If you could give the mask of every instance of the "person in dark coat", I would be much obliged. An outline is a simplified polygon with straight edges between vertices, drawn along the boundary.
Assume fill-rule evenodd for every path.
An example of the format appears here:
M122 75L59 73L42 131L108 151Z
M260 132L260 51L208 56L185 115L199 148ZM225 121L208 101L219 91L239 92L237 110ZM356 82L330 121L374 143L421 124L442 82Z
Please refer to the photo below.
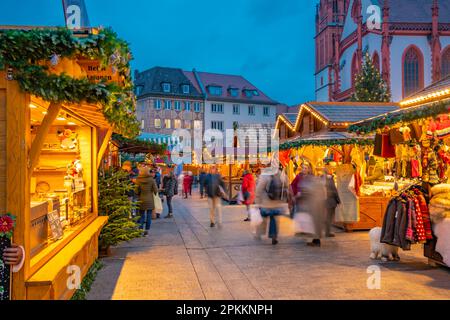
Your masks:
M207 176L207 174L203 171L201 171L199 177L199 181L200 195L202 199L204 196L204 192L205 180Z
M173 171L170 171L168 175L164 176L163 181L163 191L166 197L167 206L168 208L168 212L167 216L164 217L166 218L171 218L173 217L173 213L172 200L173 196L178 194L178 182L175 176Z
M158 189L154 177L154 170L150 171L146 166L139 168L139 176L136 178L137 192L136 192L139 198L140 208L139 206L141 217L139 222L141 227L139 228L144 229L144 225L145 227L144 236L148 235L152 220L152 212L155 208L154 197L158 193Z
M333 222L335 214L336 208L341 202L339 196L334 179L332 174L331 167L328 172L326 170L325 173L326 199L326 211L327 213L325 223L325 233L326 237L335 237L334 233L331 232L331 226Z
M224 192L226 188L224 182L222 178L218 172L217 167L213 166L210 170L210 174L206 177L205 182L205 188L208 199L208 202L210 210L210 226L212 229L215 225L215 216L217 211L218 215L218 219L219 227L221 227L222 223L222 205L221 207L222 189Z

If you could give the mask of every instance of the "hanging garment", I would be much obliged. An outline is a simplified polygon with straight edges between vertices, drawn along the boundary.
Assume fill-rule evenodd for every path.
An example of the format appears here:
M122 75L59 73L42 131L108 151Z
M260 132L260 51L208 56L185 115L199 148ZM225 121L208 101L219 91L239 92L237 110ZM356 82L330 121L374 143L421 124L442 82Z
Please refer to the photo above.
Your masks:
M423 132L422 127L422 126L416 123L413 123L409 125L409 126L411 130L411 138L419 142L421 140Z
M404 136L403 135L399 128L394 128L389 131L389 136L390 142L392 145L401 144L405 142Z
M380 240L381 243L392 244L394 239L395 227L395 220L397 211L397 207L399 204L396 198L393 198L389 203L386 210L384 217Z
M350 191L349 186L353 176L354 176L355 170L351 164L344 164L337 167L336 170L336 179L339 196L341 200L341 204L337 207L336 214L335 218L336 222L355 222L359 221L359 209L358 200L354 194Z
M424 196L418 190L414 190L416 194L417 199L418 199L421 211L426 240L432 240L433 238L431 226L431 223L429 209Z
M395 146L390 143L390 141L389 134L385 133L381 134L376 134L375 139L374 155L377 156L385 158L395 158Z
M416 215L416 219L415 238L416 242L424 244L425 242L426 244L426 238L423 220L422 214L419 201L417 197L413 197Z

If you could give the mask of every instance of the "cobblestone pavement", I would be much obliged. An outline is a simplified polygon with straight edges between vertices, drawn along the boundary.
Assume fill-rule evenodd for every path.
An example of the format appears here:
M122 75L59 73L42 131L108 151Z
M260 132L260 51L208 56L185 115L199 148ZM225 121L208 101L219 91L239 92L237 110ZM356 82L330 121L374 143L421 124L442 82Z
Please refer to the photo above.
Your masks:
M306 247L304 240L294 237L291 230L291 224L289 218L281 218L279 245L273 246L268 238L259 241L254 239L249 222L243 222L246 210L241 206L225 206L223 229L209 228L207 201L195 196L190 200L174 199L175 218L154 220L149 236L123 244L113 249L113 255L102 260L105 266L99 273L87 298L92 299L238 299L350 299L450 299L450 270L443 268L433 268L427 265L427 259L423 257L421 245L416 245L411 252L400 252L401 262L385 262L369 260L369 242L367 232L344 233L339 231L335 238L324 240L321 248ZM373 264L381 269L381 289L371 290L367 288L367 280L370 275L367 270Z

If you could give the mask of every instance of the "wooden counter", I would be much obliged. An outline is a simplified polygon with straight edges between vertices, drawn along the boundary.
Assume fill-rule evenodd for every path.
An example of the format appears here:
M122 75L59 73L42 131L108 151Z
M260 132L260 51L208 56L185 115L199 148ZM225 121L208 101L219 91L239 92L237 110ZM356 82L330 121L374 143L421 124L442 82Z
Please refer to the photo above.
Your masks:
M390 197L374 196L363 196L359 198L360 221L352 223L335 223L335 225L341 228L345 229L345 231L350 232L360 230L369 230L375 227L382 227L384 215L388 204L390 200Z

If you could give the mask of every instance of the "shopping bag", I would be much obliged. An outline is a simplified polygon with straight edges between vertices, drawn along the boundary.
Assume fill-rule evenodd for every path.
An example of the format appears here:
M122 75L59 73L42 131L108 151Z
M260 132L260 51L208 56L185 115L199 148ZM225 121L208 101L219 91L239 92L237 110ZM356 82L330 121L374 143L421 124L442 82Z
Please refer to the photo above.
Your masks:
M157 194L155 195L154 196L154 203L155 207L154 212L157 214L161 214L163 212L163 208L161 199L159 195Z
M304 236L311 236L315 235L315 227L314 222L311 215L307 213L303 212L299 212L301 213L296 213L294 217L294 223L293 225L295 234L297 235Z
M237 196L237 202L240 204L244 203L245 200L243 194L242 190L240 191L239 192Z
M250 223L252 227L258 227L263 221L259 208L251 207L249 213L250 211Z

